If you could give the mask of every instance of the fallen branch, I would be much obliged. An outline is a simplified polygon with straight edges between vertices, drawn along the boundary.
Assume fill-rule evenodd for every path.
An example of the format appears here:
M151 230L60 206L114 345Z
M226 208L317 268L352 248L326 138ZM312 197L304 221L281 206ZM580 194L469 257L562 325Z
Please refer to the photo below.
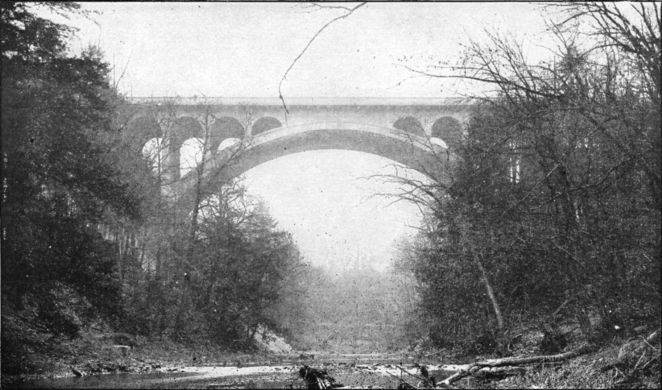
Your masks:
M438 384L444 386L449 386L454 382L465 377L472 375L482 367L474 366L470 366L467 370L463 370L456 373L443 380Z
M660 334L660 329L657 329L657 330L648 336L644 341L649 344L655 342L655 341L658 337Z
M519 366L512 367L483 367L474 374L477 376L493 377L496 376L501 377L517 375L521 375L526 372L526 368Z
M452 383L467 376L482 375L507 375L523 373L526 369L520 366L538 363L543 363L564 361L590 352L595 349L587 345L575 350L555 355L550 355L526 357L513 357L497 359L490 359L470 364L466 368L461 370L440 382L441 385L448 386Z
M547 355L527 357L513 357L497 359L491 359L480 362L474 363L474 365L478 365L482 367L494 367L503 366L524 365L536 363L541 363L563 361L588 353L593 351L596 348L586 345L575 350L553 355Z

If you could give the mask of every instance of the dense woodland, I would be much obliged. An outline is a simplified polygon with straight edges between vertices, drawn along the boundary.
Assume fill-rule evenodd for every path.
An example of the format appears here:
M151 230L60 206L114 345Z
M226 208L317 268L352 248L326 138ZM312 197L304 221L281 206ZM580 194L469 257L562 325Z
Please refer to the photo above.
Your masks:
M490 43L469 45L461 67L434 67L420 72L432 77L471 79L492 85L495 91L480 101L467 127L446 141L455 157L451 166L440 154L440 173L430 172L430 184L401 179L417 189L401 196L424 206L426 226L416 238L403 246L392 278L360 270L334 279L303 261L289 233L280 231L260 201L248 198L240 182L203 184L204 163L191 167L198 176L189 204L174 203L161 189L169 181L167 147L144 155L102 52L92 46L80 55L71 55L65 42L73 30L35 15L22 3L2 3L2 373L21 373L25 352L39 347L38 333L76 337L81 329L100 322L119 332L186 343L207 342L232 350L251 350L256 331L263 325L288 337L303 348L361 352L402 348L426 335L433 344L475 353L490 352L508 353L509 345L522 327L538 327L553 335L569 323L579 326L583 338L596 342L641 325L660 326L661 179L660 94L660 4L635 5L627 17L612 5L588 4L560 7L563 23L549 25L559 41L558 52L547 62L530 64L521 46L495 34ZM76 4L58 3L46 6L61 14L82 12ZM177 112L160 116L162 129L176 125ZM202 156L218 144L207 135L201 139ZM199 123L211 123L211 114L204 114ZM239 144L228 153L241 153Z
M73 30L37 16L22 3L2 3L2 151L3 155L2 240L2 350L3 372L21 372L22 356L44 344L34 335L46 333L76 337L80 329L101 323L123 333L165 338L183 343L206 342L232 349L251 349L258 325L279 329L297 315L296 297L300 295L290 280L306 269L289 233L280 231L260 202L247 198L238 182L218 183L203 199L197 186L193 205L180 206L162 195L161 187L167 179L158 162L144 156L132 137L122 99L113 84L110 67L96 48L89 48L77 57L70 54L65 41ZM54 12L64 14L82 12L77 4L59 3L47 5Z
M559 337L561 326L576 323L585 339L598 341L645 324L656 328L660 322L660 282L661 162L660 81L661 29L659 4L637 4L618 7L613 4L595 3L548 7L561 22L548 25L558 45L549 61L529 64L526 50L517 42L499 35L491 35L488 44L468 44L461 67L440 64L418 72L433 78L457 78L480 82L492 87L489 98L476 97L480 103L466 129L448 142L459 159L431 185L405 180L418 188L402 196L430 208L426 228L402 255L400 266L412 273L420 284L422 310L431 322L430 337L438 345L459 347L476 352L498 351L505 354L511 341L526 326L533 326Z

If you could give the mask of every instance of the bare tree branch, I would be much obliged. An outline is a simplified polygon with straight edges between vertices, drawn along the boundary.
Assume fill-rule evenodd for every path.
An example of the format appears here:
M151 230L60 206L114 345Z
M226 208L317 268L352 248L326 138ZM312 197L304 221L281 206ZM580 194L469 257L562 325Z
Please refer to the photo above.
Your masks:
M119 85L119 84L125 75L126 72L131 59L132 53L133 52L131 52L128 59L127 60L119 77L117 80L114 80L114 84L113 86L116 91Z
M288 75L291 70L298 61L305 53L317 37L328 27L332 24L339 20L343 19L351 15L355 11L366 4L366 2L362 2L353 8L349 9L345 7L333 7L336 8L341 8L347 11L345 14L339 16L332 19L324 25L315 33L302 50L294 59L283 75L279 83L278 90L279 98L286 113L286 120L289 113L289 111L282 93L282 86ZM329 8L331 7L325 6L323 8Z
M351 8L343 6L335 5L331 5L315 3L310 3L305 5L305 8L309 8L314 10L313 11L328 9L343 9L343 10L351 12L352 10Z

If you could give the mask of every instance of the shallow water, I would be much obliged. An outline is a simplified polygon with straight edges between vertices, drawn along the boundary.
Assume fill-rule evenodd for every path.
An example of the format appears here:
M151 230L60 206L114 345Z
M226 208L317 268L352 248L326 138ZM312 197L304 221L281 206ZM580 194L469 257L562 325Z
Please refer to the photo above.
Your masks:
M71 377L48 379L22 383L16 387L21 388L120 388L258 388L276 388L291 387L298 388L300 380L294 367L287 368L267 366L259 367L186 367L173 372L164 371L145 373L124 373L92 375L80 377Z
M40 380L21 383L16 387L25 389L32 388L199 388L219 389L230 388L306 388L305 382L299 377L298 372L303 362L282 365L222 366L205 366L185 367L174 369L163 369L147 373L125 373L92 375L80 377L70 377ZM403 367L402 363L386 362L383 355L380 360L372 356L343 355L332 358L305 362L310 366L326 369L337 382L352 388L395 388L399 383L399 377L405 377L411 382L412 378L411 374L418 375L417 369L409 365L404 372L398 367ZM428 366L430 372L450 368L450 366Z

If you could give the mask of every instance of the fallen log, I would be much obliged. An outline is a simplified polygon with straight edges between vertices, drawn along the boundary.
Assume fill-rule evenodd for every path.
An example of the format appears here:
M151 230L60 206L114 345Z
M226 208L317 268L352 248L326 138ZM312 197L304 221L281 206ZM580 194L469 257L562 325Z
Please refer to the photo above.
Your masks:
M448 386L460 379L468 376L485 375L489 376L494 375L502 376L524 372L526 369L520 366L539 363L557 362L567 360L593 351L594 347L586 345L575 350L553 355L547 355L527 357L512 357L496 359L490 359L470 364L465 368L438 383L443 386Z
M484 367L474 373L475 376L490 377L503 377L517 375L521 375L526 372L526 368L519 366L507 366L503 367Z
M471 366L465 370L459 371L456 373L448 377L440 382L439 383L440 386L449 386L454 382L458 381L458 380L471 375L480 369L480 367L471 365L473 366Z
M528 357L512 357L497 359L490 359L480 362L474 363L474 365L478 365L484 367L492 367L507 366L524 365L536 363L541 363L563 361L588 353L594 351L595 347L585 345L575 350L563 353L551 355L544 355Z

